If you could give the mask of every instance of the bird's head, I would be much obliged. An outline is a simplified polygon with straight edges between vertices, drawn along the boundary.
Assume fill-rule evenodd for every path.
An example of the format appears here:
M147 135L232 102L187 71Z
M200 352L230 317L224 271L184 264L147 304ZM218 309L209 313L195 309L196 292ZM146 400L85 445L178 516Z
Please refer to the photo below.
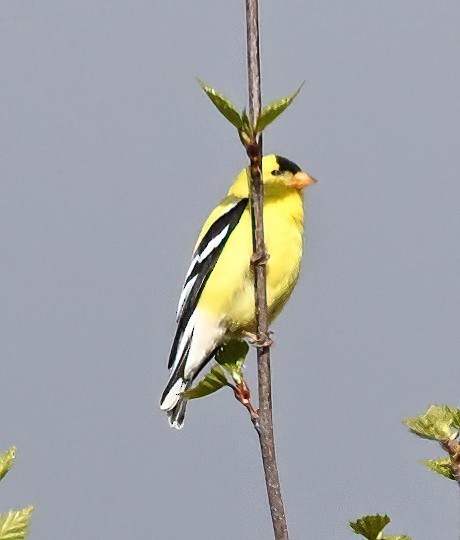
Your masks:
M301 191L306 187L317 182L316 180L306 173L301 171L300 167L286 158L271 154L263 157L262 164L262 174L266 195L270 192L280 192L292 190ZM248 196L249 166L239 174L228 194L243 198Z

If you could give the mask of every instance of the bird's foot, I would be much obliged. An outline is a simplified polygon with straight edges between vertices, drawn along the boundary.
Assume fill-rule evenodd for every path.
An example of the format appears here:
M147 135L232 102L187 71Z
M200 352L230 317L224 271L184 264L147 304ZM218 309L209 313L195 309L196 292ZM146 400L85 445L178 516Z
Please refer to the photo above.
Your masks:
M261 251L263 252L253 253L251 256L250 260L252 265L255 266L263 265L267 264L268 260L269 260L270 256L266 251Z
M271 330L266 333L257 334L247 331L243 331L243 335L248 339L249 344L257 348L261 348L270 347L274 343L270 336L274 334Z

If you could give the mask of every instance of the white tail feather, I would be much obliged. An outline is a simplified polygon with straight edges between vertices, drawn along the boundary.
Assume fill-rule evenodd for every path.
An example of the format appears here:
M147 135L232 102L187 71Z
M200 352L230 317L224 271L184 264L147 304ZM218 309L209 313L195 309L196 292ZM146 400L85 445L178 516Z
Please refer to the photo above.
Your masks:
M174 408L177 404L181 398L180 393L185 389L186 385L182 378L178 378L172 387L163 399L160 405L160 409L163 410L168 411Z

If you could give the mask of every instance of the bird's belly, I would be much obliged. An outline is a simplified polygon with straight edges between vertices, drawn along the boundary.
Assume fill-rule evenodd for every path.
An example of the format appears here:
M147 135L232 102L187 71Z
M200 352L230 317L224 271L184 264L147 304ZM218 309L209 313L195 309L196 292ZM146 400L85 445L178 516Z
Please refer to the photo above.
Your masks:
M242 218L241 227L237 228L222 253L207 283L199 302L200 308L208 309L220 317L222 325L227 328L228 333L239 334L242 330L255 332L255 315L254 278L249 259L252 249L252 242L249 213L245 213ZM267 264L267 300L270 322L277 316L290 296L298 279L302 252L302 227L292 227L292 219L276 220L276 227L270 227L270 217L264 212L266 227L266 245L269 256Z
M277 254L271 255L271 259L274 264L267 263L267 302L270 322L272 322L280 312L289 298L297 282L299 273L300 262L295 254L288 254L294 256L290 259L286 257L286 251L285 256L281 258L281 262L284 263L284 271L280 272L275 269ZM237 335L241 330L252 332L256 332L255 309L255 299L253 277L252 271L248 276L243 287L237 291L227 311L227 326L230 332ZM292 268L286 268L286 260L290 260L294 263Z

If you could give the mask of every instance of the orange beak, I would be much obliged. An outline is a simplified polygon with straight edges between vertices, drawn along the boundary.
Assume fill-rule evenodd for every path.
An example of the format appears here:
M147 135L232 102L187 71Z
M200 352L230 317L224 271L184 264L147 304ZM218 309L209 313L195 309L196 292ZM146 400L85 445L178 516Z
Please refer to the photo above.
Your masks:
M300 191L306 187L317 183L316 179L301 171L294 174L290 183L291 186Z

